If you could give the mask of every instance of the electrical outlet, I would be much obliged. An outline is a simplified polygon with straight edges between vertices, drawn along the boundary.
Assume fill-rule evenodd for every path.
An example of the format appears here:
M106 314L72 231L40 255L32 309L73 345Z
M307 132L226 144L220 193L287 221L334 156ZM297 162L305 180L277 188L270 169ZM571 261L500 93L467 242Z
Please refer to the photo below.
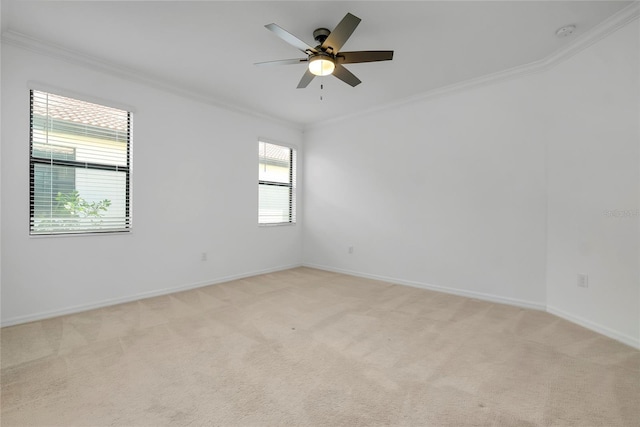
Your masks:
M353 254L354 250L354 247L353 246L349 246L348 248L348 252L349 254Z
M202 252L201 255L201 261L207 261L208 258L207 253L208 252Z
M577 277L577 286L580 287L584 288L588 288L588 275L584 274L578 274Z

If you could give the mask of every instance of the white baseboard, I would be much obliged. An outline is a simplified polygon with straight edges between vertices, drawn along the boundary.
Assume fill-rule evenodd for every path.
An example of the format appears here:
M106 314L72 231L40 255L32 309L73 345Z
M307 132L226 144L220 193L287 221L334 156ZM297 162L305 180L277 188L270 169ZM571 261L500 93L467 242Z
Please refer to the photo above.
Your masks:
M446 293L493 302L537 310L546 311L546 305L519 299L506 297L490 294L446 287L424 283L389 277L365 273L343 269L308 263L303 263L303 266L328 271L346 274L354 276L378 280L403 285Z
M546 311L554 315L591 330L640 350L640 339L623 334L597 323L569 313L548 305Z
M205 281L179 285L178 286L140 293L124 297L108 299L88 304L84 304L27 315L14 317L7 319L3 319L0 326L5 327L76 313L144 299L207 286L244 278L300 267L302 264L293 264L255 271L222 277L217 278Z
M472 298L526 308L544 311L574 323L640 350L640 339L623 334L592 321L576 316L554 307L528 301L489 294L428 284L344 269L309 263L282 266L261 270L221 277L210 280L180 285L179 286L140 293L124 297L104 300L95 303L79 305L22 316L18 316L3 320L0 326L5 327L85 311L172 293L223 283L248 277L296 268L301 266L377 280Z
M405 285L430 290L473 298L493 302L544 311L586 328L635 348L640 349L640 339L623 334L599 324L577 316L568 313L554 307L543 304L489 294L451 288L377 275L309 263L303 263L303 266L317 269L388 282L396 284Z

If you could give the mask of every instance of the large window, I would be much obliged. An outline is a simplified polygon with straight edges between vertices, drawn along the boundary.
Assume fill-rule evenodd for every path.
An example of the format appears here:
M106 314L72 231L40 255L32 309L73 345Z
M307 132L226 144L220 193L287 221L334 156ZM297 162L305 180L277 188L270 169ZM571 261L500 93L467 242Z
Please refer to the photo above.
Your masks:
M295 201L296 185L296 150L285 146L259 141L259 198L258 223L264 225L296 223L296 205Z
M129 231L131 225L130 196L130 112L39 91L31 90L30 148L30 233L36 235Z

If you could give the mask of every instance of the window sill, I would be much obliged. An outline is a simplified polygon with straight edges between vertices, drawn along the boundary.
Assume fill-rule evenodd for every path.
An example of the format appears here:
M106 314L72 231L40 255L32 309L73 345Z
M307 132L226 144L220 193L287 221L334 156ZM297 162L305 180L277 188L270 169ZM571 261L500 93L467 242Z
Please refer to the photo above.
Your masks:
M52 238L69 238L78 237L101 236L116 236L129 235L133 234L133 230L125 230L121 231L97 232L75 233L68 233L46 234L29 234L29 238L37 239Z

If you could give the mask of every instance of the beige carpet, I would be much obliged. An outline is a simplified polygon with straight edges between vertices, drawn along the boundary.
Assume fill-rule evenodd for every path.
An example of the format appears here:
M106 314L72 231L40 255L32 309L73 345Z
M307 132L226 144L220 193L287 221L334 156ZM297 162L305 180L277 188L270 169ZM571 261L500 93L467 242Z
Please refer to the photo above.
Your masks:
M300 268L7 328L1 329L2 426L46 425L51 426L189 426L208 425L231 426L360 426L391 425L436 426L640 426L640 352L546 313L305 268Z

